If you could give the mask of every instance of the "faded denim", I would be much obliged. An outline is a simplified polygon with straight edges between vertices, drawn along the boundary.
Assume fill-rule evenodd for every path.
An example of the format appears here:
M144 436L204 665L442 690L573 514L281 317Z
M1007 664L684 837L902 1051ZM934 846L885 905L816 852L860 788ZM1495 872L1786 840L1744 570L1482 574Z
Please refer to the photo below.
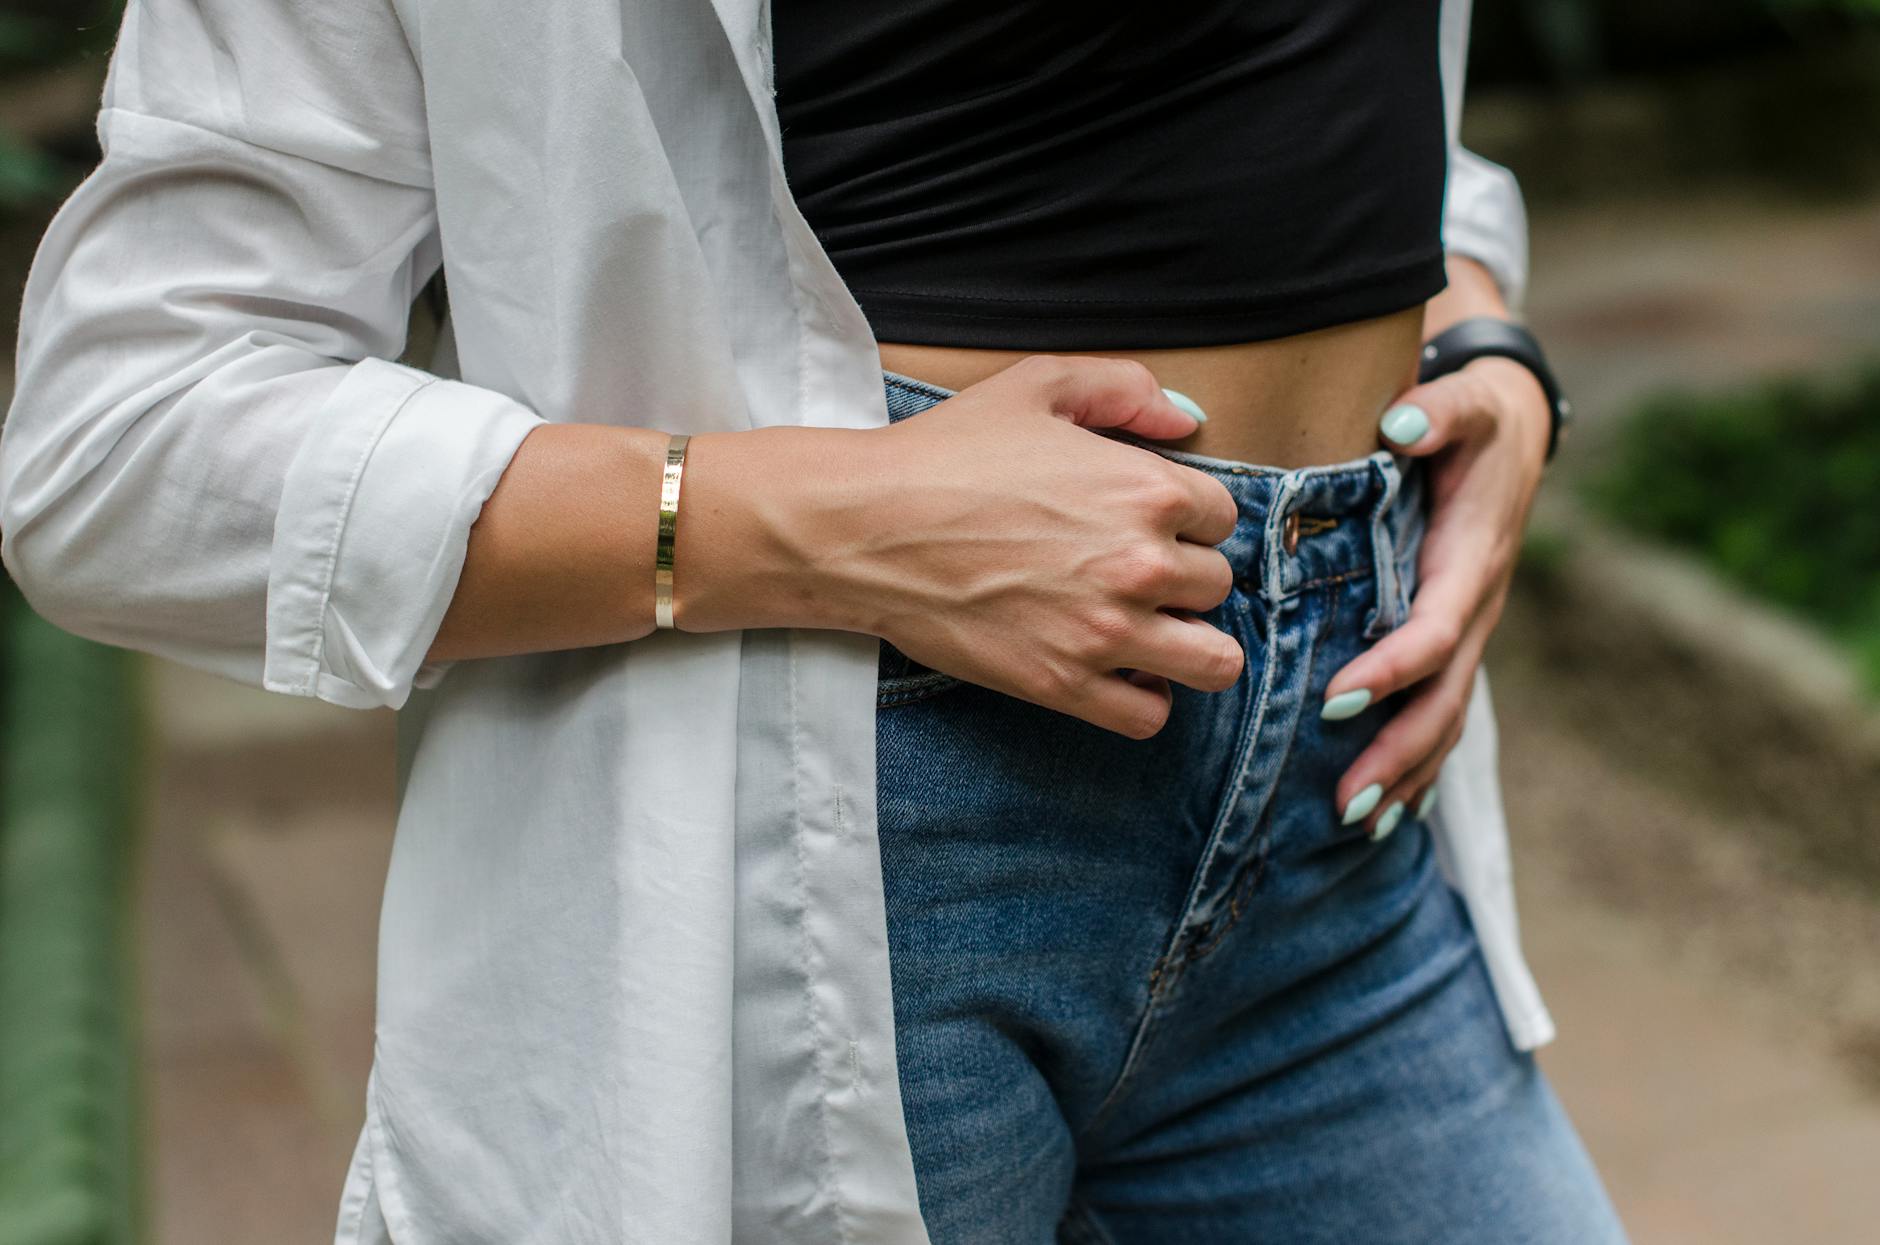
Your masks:
M1221 546L1236 574L1233 594L1205 618L1242 641L1248 664L1235 688L1211 694L1176 685L1168 726L1141 742L929 669L882 642L878 700L878 806L902 1095L923 1214L934 1245L1064 1242L1171 1243L1440 1242L1444 1245L1612 1245L1625 1237L1588 1157L1533 1059L1510 1045L1465 908L1440 875L1429 830L1409 816L1381 843L1339 822L1333 786L1402 700L1389 697L1349 721L1323 722L1317 712L1331 674L1406 618L1424 526L1423 473L1417 460L1383 450L1345 463L1290 470L1204 457L1125 437L1223 480L1240 506L1238 527ZM951 391L886 373L890 419L909 418Z

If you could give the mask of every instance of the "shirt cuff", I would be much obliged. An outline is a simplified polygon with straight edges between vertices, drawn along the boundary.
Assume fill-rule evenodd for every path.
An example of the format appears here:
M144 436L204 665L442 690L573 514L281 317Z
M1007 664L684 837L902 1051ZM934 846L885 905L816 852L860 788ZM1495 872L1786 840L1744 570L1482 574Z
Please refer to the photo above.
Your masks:
M355 364L324 405L287 472L270 551L263 685L269 690L312 696L351 708L401 707L413 689L435 686L453 663L424 661L456 590L471 527L526 434L546 421L527 407L501 393L372 357Z
M1443 227L1445 252L1463 255L1481 262L1493 276L1510 311L1518 312L1524 304L1528 277L1528 239L1526 210L1518 183L1510 170L1458 147L1452 153L1446 188Z

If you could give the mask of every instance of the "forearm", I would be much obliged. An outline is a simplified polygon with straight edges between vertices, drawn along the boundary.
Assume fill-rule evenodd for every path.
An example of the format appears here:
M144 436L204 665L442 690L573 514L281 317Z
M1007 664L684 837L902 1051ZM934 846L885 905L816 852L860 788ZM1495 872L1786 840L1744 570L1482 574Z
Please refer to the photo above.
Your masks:
M1451 253L1446 260L1448 283L1445 289L1426 304L1422 338L1427 341L1462 319L1478 316L1491 316L1504 319L1510 318L1510 313L1499 286L1488 268L1470 257Z
M558 422L542 426L525 437L471 531L462 573L427 660L447 661L634 641L652 631L658 504L669 434L656 430ZM703 631L782 626L852 628L854 614L823 573L832 568L821 552L836 546L849 499L828 464L851 459L863 429L780 427L693 435L688 446L674 541L675 623L681 631Z

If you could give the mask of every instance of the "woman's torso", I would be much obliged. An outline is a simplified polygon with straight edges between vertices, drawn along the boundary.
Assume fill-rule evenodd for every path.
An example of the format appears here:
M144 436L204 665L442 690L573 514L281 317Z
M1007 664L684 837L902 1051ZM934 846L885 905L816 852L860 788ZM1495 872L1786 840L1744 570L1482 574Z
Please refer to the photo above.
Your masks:
M1036 351L1134 356L1207 409L1210 422L1181 446L1215 456L1289 465L1340 461L1376 448L1376 417L1413 377L1423 302L1442 287L1440 220L1444 169L1436 4L1346 0L1189 4L1180 12L1046 0L994 9L936 0L865 11L824 0L784 0L774 8L777 97L786 167L799 205L871 322L886 368L958 390Z
M1341 462L1363 455L1378 447L1378 419L1389 402L1413 381L1423 313L1418 306L1389 316L1277 340L1202 347L1064 352L1131 357L1151 367L1161 383L1192 397L1208 414L1208 421L1191 436L1165 444L1214 457L1289 467ZM880 342L881 362L886 369L956 390L982 380L1032 352Z

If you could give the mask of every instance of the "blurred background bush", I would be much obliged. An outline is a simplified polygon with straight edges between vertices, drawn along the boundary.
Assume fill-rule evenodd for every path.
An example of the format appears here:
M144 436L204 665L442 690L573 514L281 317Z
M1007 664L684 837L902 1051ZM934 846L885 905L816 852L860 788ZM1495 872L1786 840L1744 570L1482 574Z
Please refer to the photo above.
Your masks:
M1528 313L1576 398L1582 418L1538 502L1526 560L1490 655L1528 942L1564 1035L1544 1056L1640 1242L1870 1242L1880 1208L1880 715L1880 0L1477 0L1465 142L1517 172L1530 202L1535 269ZM374 922L393 814L390 718L267 695L53 633L8 595L0 617L0 1245L147 1240L190 1243L329 1240L337 1188L355 1135L371 1048ZM0 279L10 331L33 248L51 213L97 158L93 123L120 0L0 0Z

